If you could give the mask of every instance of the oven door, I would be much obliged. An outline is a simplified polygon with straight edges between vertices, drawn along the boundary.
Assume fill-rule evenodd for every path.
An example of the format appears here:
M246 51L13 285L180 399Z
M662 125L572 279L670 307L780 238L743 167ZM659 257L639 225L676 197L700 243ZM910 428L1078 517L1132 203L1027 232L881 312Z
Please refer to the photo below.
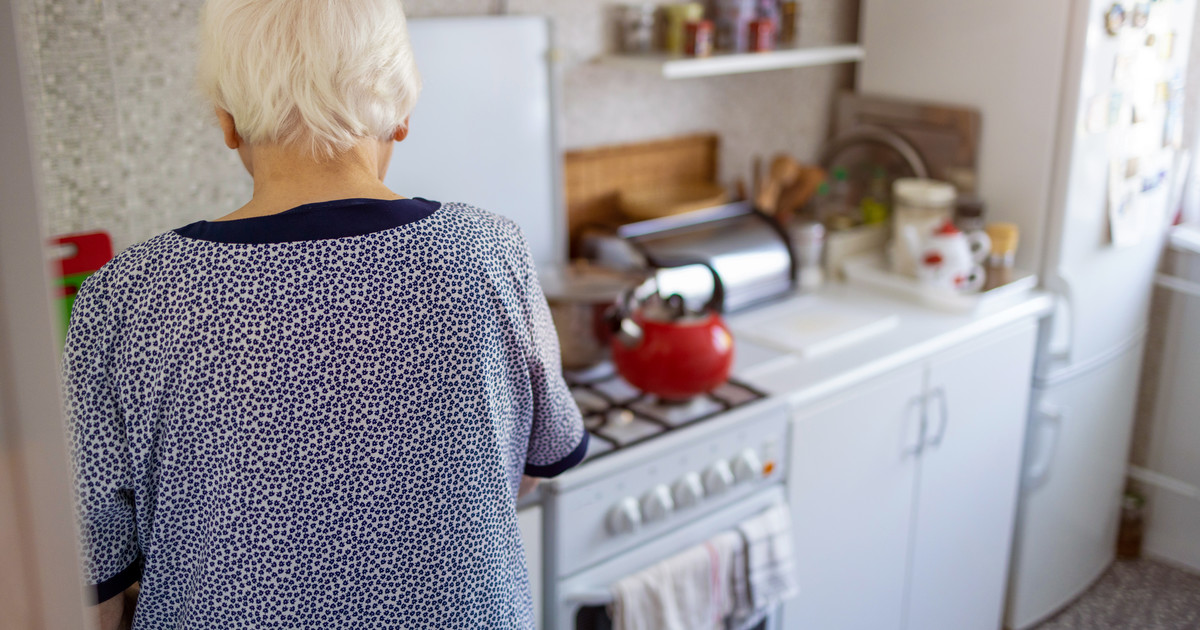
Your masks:
M781 485L775 484L707 516L650 540L617 556L550 585L547 601L546 619L550 620L549 630L597 630L613 628L607 609L612 599L611 586L626 576L633 575L666 559L692 546L700 544L777 504L785 503L785 494ZM753 630L780 630L782 626L780 610L773 610L753 626Z

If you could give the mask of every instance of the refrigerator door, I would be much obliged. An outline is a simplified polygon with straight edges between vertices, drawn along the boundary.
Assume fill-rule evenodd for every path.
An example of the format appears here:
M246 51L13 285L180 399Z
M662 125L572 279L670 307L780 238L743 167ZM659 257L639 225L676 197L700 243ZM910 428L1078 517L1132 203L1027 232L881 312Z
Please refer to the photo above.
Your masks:
M547 265L564 262L567 252L565 213L561 200L561 156L556 137L557 98L551 64L551 28L548 18L537 16L476 16L411 19L408 26L411 40L425 85L412 117L411 135L396 147L384 183L403 196L418 196L444 202L465 202L512 219L521 227L537 263Z
M1146 332L1150 296L1166 229L1174 215L1172 188L1177 156L1170 147L1171 103L1182 84L1191 37L1195 0L1170 0L1153 4L1155 10L1144 27L1124 26L1115 37L1106 30L1106 20L1115 5L1109 0L1075 3L1067 58L1054 183L1049 216L1043 280L1061 298L1050 346L1053 360L1040 365L1043 378L1064 370L1074 372L1089 370ZM1123 196L1113 194L1127 186L1133 191L1125 214L1134 220L1113 222L1111 207Z
M1092 370L1034 389L1035 408L1026 451L1026 473L1010 588L1007 627L1026 630L1059 610L1087 589L1114 559L1118 524L1144 344L1136 343L1112 360Z

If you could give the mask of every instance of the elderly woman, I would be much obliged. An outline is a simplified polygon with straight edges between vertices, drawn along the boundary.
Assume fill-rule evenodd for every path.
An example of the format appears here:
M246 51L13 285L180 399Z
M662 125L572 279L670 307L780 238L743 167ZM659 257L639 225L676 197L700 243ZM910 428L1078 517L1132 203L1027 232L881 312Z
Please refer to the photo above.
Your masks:
M124 252L87 282L78 296L64 358L86 574L107 624L120 618L124 591L139 582L134 628L532 628L532 603L515 508L524 475L548 478L581 461L587 448L586 432L560 373L557 340L523 235L511 221L467 205L404 198L381 184L394 142L404 140L421 85L398 0L208 0L202 13L200 85L214 104L227 146L237 151L254 181L253 199L232 213L157 236Z

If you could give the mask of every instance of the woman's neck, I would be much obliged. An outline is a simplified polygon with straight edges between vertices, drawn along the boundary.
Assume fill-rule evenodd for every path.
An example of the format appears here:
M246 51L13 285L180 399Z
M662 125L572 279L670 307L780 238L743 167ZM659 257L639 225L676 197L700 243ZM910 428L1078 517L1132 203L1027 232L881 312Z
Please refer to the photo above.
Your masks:
M392 199L403 198L384 186L381 180L390 154L390 147L377 140L367 140L348 151L329 160L317 161L292 148L273 145L246 147L242 152L242 159L254 180L253 198L244 207L218 220L231 220L276 214L301 205L351 198Z

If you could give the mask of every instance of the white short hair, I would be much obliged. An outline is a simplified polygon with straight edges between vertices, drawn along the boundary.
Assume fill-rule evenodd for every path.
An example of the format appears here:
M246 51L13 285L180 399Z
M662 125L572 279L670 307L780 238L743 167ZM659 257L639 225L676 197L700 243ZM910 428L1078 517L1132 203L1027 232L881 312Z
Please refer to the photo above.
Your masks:
M399 0L207 0L201 13L198 86L214 105L232 114L239 134L246 143L278 143L309 151L316 160L341 154L365 138L386 139L394 134L414 108L422 85L409 40L406 18Z

